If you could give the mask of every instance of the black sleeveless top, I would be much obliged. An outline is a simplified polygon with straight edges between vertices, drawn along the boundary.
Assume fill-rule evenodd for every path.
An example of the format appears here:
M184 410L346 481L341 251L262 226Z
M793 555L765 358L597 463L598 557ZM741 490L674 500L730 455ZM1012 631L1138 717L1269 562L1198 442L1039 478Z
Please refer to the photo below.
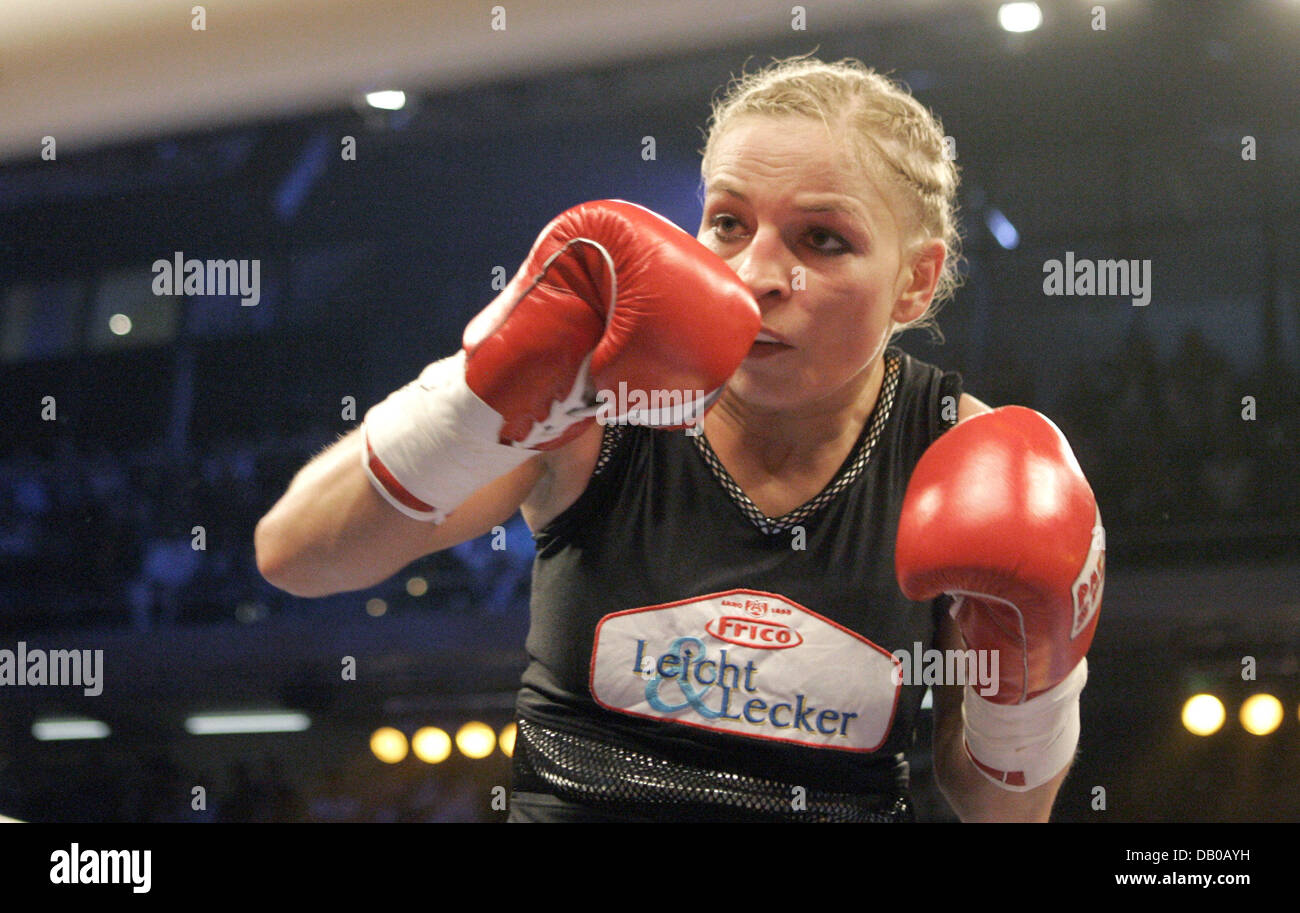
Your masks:
M930 649L945 600L915 604L899 593L894 568L894 544L902 499L913 468L930 443L955 423L963 379L888 347L880 396L850 455L817 497L781 518L767 518L743 495L702 435L607 425L596 470L580 499L536 534L527 666L517 702L518 732L513 789L579 808L633 809L645 817L753 817L783 820L814 807L828 820L875 820L851 811L906 796L908 750L925 687L890 678L893 650Z

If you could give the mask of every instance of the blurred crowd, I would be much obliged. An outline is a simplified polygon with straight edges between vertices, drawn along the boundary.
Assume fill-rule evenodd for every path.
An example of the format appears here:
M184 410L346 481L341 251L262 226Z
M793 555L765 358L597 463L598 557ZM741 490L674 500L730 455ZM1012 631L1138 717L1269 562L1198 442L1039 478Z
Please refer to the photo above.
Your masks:
M45 626L128 626L141 631L164 625L226 620L257 621L267 613L301 610L305 603L269 585L257 571L253 543L255 524L287 487L295 472L335 438L322 431L294 438L278 437L254 443L229 442L200 454L180 455L161 448L127 451L63 452L52 462L21 451L0 460L0 621L18 632ZM422 560L417 568L429 582L426 603L451 611L525 611L532 547L494 550L486 538ZM521 520L516 519L507 533L511 544L531 541ZM395 579L376 593L402 599L404 580Z
M1211 541L1223 529L1256 528L1262 536L1277 523L1294 535L1294 520L1300 516L1300 481L1292 470L1300 459L1300 403L1295 366L1267 365L1247 373L1234 370L1230 361L1195 328L1183 334L1168 360L1161 360L1152 337L1135 322L1117 356L1078 368L1069 392L1052 413L1073 446L1097 494L1107 529L1131 528L1146 533L1167 524L1171 538Z

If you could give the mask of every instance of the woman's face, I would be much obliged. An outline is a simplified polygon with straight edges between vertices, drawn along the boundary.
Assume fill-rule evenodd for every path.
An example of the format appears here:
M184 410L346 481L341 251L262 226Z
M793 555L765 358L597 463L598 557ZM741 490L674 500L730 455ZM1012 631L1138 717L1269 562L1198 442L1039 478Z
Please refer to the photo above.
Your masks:
M840 132L829 133L820 121L798 116L747 116L717 137L698 239L724 259L749 287L761 309L763 332L729 384L728 391L750 406L772 410L856 402L895 324L917 319L928 304L943 258L943 244L936 241L920 246L923 256L904 256L902 214L877 182L856 165L849 142Z

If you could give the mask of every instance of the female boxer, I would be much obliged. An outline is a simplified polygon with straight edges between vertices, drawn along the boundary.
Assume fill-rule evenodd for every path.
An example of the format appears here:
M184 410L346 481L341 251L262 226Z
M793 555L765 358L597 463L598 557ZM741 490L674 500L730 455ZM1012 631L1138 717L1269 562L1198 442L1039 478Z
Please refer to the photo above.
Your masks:
M463 348L370 410L363 426L307 465L256 530L259 568L275 584L304 597L372 586L419 557L484 533L521 508L537 540L527 666L520 691L511 820L911 820L906 759L925 686L935 684L934 765L942 790L962 820L1046 820L1077 745L1079 702L1104 571L1095 501L1063 437L1047 419L1019 406L992 410L961 390L961 380L889 345L896 334L928 321L957 284L956 167L944 154L943 128L907 91L858 63L791 59L736 81L715 108L703 159L704 211L697 239L634 204L602 200L567 211L546 227L515 279L466 329ZM960 680L975 669L998 670L986 681Z

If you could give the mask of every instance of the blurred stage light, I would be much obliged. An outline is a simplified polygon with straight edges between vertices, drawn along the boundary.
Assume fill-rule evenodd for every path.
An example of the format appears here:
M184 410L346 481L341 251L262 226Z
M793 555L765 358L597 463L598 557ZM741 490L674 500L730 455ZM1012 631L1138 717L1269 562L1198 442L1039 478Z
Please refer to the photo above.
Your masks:
M1278 728L1284 715L1283 707L1277 698L1269 694L1256 694L1247 699L1243 704L1240 711L1240 719L1243 727L1252 734L1261 736L1270 734Z
M415 576L408 579L406 583L406 591L410 596L417 597L425 595L428 591L428 583L426 579L420 576Z
M393 111L400 110L406 105L406 96L404 92L399 90L385 90L366 93L365 98L367 103L374 108Z
M387 610L387 604L384 599L376 598L372 598L366 601L365 608L366 613L372 617L379 617L385 614Z
M405 735L400 731L391 727L382 727L374 731L370 739L370 747L373 754L381 761L388 764L395 764L403 760L408 752L408 745Z
M1013 250L1018 247L1020 239L1018 232L1012 223L997 208L989 208L985 216L986 225L1000 246L1007 250Z
M1182 712L1182 722L1186 729L1193 734L1203 736L1211 735L1221 728L1226 718L1226 712L1222 703L1218 698L1208 694L1198 694L1189 699L1184 705Z
M1019 33L1033 31L1041 25L1042 19L1042 11L1036 2L1011 2L1002 4L998 12L999 25L1006 31Z
M310 718L305 714L297 712L275 711L253 711L247 712L194 714L186 718L184 725L187 732L197 735L291 732L304 731L310 727Z
M452 742L450 736L443 730L437 727L422 727L413 736L411 742L413 752L421 760L430 764L436 764L446 760L450 756L452 749Z
M106 738L112 733L107 724L100 721L83 718L63 718L61 719L40 719L33 721L32 734L39 741L94 739Z
M455 742L458 749L467 757L474 759L480 759L489 756L494 749L496 738L492 729L485 724L474 720L463 725L456 733Z
M248 624L252 624L262 620L266 617L269 611L266 606L260 603L251 601L245 601L237 605L235 611L235 616L241 623Z
M108 323L110 331L116 335L121 336L129 334L132 328L132 322L128 315L117 313L110 317Z
M517 737L517 727L516 723L512 722L503 727L498 737L498 744L503 754L512 758Z

